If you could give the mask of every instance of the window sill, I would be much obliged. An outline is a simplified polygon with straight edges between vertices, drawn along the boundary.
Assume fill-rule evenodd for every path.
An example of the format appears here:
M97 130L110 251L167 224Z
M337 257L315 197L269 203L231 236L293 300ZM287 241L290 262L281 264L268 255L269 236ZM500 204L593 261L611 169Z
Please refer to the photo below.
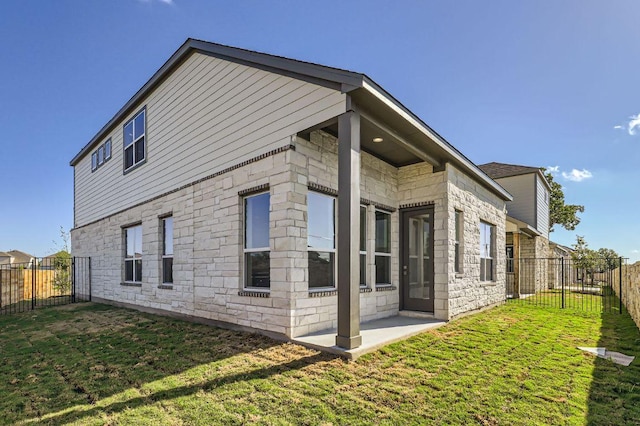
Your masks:
M391 284L376 284L376 291L392 291L397 289L397 287Z
M123 171L123 175L125 175L135 170L146 163L147 159L146 158L146 151L145 154L145 159L144 159L137 163L124 170Z
M337 295L338 291L334 288L327 288L323 289L317 289L309 290L309 297L324 297Z
M372 292L372 288L370 287L361 286L360 289L360 293L368 293Z
M142 287L142 283L140 282L121 282L120 284L121 286L136 287Z
M497 285L498 283L495 281L481 281L480 284L484 287L493 287Z
M250 297L254 297L269 298L270 296L270 291L268 290L240 290L242 291L238 291L238 295L241 296Z
M173 289L173 284L171 283L165 283L158 285L159 290L160 289L164 289L171 290Z
M456 272L455 274L455 278L464 278L464 274L462 273Z

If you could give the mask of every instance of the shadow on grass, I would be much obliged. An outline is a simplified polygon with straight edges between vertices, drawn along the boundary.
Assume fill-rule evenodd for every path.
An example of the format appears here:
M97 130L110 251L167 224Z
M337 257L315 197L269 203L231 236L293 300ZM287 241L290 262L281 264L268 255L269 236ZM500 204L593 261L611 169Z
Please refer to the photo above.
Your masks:
M94 406L86 410L80 408L79 410L46 417L44 421L56 424L64 424L81 420L87 417L97 416L101 413L111 414L148 405L181 397L191 396L201 391L208 392L227 385L231 385L237 382L243 382L264 379L284 372L302 368L320 361L326 360L330 357L322 352L317 354L301 358L285 363L215 378L199 384L174 387L145 395L135 397L122 401L104 405Z
M587 425L640 425L640 331L624 307L622 313L618 310L618 299L615 297L615 308L602 314L602 325L598 346L613 351L636 357L634 361L627 367L616 364L609 360L595 357L595 365L589 394L587 420Z
M0 354L4 362L0 366L0 411L0 424L38 421L44 417L46 423L64 423L93 415L97 411L113 412L159 400L176 397L242 380L265 377L280 371L310 364L325 354L305 358L299 354L282 354L287 351L265 351L283 344L263 336L221 329L110 306L89 303L41 310L0 318ZM215 370L211 379L195 377L176 380L173 388L144 395L148 385L170 376L194 370L197 375L201 366L209 367ZM236 375L236 356L249 353L253 355L245 363L255 363ZM125 401L110 404L102 400L113 396Z

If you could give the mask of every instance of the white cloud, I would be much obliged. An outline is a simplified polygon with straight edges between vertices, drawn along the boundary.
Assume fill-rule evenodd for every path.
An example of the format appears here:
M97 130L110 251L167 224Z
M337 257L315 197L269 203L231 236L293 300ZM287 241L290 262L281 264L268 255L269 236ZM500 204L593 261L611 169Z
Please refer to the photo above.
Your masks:
M615 127L614 125L614 129L624 129L624 126L620 125L616 125Z
M640 127L640 114L636 114L638 115L628 117L630 118L630 120L627 126L629 135L635 135Z
M168 5L172 5L174 4L173 0L157 0L161 3L167 4ZM138 0L139 2L146 3L150 3L154 0Z
M634 249L635 250L631 250L632 255L633 254L637 254L640 253L640 250Z
M572 171L568 173L566 172L562 172L562 175L565 179L576 182L580 182L593 176L591 172L585 169L581 170L576 169L572 169Z
M553 175L557 175L559 172L559 166L548 166L545 170Z

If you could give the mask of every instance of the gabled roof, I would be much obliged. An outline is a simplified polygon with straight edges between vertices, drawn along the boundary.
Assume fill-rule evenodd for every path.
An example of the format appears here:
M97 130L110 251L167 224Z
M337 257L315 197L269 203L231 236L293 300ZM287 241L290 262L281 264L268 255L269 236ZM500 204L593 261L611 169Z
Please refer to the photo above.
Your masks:
M12 250L7 252L8 254L14 258L13 264L14 263L29 263L34 257L34 256L18 250Z
M12 256L8 253L0 251L0 257L10 257Z
M504 163L492 162L477 166L492 179L499 179L501 178L515 176L532 173L537 173L541 169L536 167L508 164Z
M374 81L364 74L346 70L238 48L189 38L150 79L85 146L70 162L71 167L75 165L107 136L137 105L149 93L156 87L191 54L195 52L285 75L335 89L356 96L365 103L377 103L387 109L392 118L414 129L411 133L427 139L444 162L451 162L478 181L486 188L506 201L513 199L509 193L485 174L472 162Z

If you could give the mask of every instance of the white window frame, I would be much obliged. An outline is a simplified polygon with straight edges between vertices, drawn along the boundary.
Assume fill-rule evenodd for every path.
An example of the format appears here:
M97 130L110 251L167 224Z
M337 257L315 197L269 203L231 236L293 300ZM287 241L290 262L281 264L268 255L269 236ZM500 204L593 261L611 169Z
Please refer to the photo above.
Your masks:
M269 259L271 254L269 246L264 247L248 248L246 247L247 241L246 229L247 225L246 208L247 200L258 196L269 195L269 211L271 202L270 196L270 192L266 191L244 196L242 200L243 222L243 239L242 237L243 257L242 261L243 269L243 288L252 291L263 291L267 292L270 291L270 283L271 275L269 270L269 287L258 287L247 285L250 278L247 273L247 254L265 252L269 253ZM269 235L268 242L271 239L270 218L267 216L267 223Z
M391 229L392 225L392 215L390 212L380 209L375 209L375 213L380 213L384 214L388 216L388 230L389 234L388 238L389 248L389 252L378 252L376 247L374 249L374 263L377 263L377 257L388 257L389 267L389 282L385 283L381 283L377 282L377 266L374 280L376 286L386 286L391 285L392 277L392 259L391 261L392 254L391 241L393 233ZM376 245L377 247L377 224L375 230L376 235L375 236Z
M458 274L463 273L463 258L464 254L463 252L464 248L463 244L464 234L464 214L462 210L455 209L454 218L455 235L454 246L454 272Z
M364 282L360 282L360 288L367 288L369 281L367 271L368 273L367 260L367 248L368 244L367 237L368 213L367 205L360 205L360 212L364 211L364 224L362 223L360 224L361 233L364 227L364 249L363 251L361 246L359 252L360 259L364 256L364 271L360 270L360 275L362 278L364 272ZM360 263L360 269L363 269L362 261ZM363 236L361 235L359 240L363 240ZM362 216L361 218L361 222L362 222Z
M173 269L173 260L174 256L173 243L173 235L174 225L173 216L165 216L161 218L162 230L162 245L161 268L161 280L163 284L174 284ZM170 281L165 280L165 260L171 259L171 274ZM167 253L168 244L167 237L167 221L171 221L171 228L170 253Z
M109 139L105 142L104 147L104 162L106 163L112 156L112 144L111 139Z
M495 237L496 229L495 225L481 220L479 225L480 231L480 281L485 282L491 282L495 281ZM485 234L488 229L489 234L488 239L488 242ZM483 254L488 254L488 257L483 257Z
M107 162L111 157L111 139L108 139L105 143L101 145L92 153L91 158L91 162L92 172L96 170Z
M308 243L307 252L332 253L334 257L333 278L333 284L320 287L313 287L309 286L309 291L314 291L333 290L337 288L337 216L337 197L318 191L309 191L309 194L313 194L331 199L333 204L333 249L330 249L311 247ZM309 221L307 224L308 228L307 229L309 234Z
M125 173L133 169L142 164L144 164L147 158L146 151L147 153L147 146L146 129L147 125L146 116L146 107L143 108L124 124L123 129L123 165ZM143 125L144 129L142 133L139 137L135 138L136 130L136 119L141 115L143 115ZM136 144L140 141L142 141L143 147L143 158L138 161L137 162L135 157L136 151ZM131 123L132 127L132 141L129 145L125 145L126 137L126 129ZM132 163L128 168L126 164L127 149L132 149Z
M140 284L142 281L142 276L138 277L136 275L136 271L135 262L139 259L142 263L142 249L139 258L135 253L136 240L133 244L134 248L134 254L130 258L127 252L128 248L128 231L138 228L140 229L140 243L141 249L142 247L142 224L136 224L138 225L133 225L123 228L124 244L124 260L123 264L124 268L123 273L123 281L126 283L133 283ZM132 280L127 280L126 273L126 268L127 262L132 262ZM141 276L142 274L142 267L141 269Z

